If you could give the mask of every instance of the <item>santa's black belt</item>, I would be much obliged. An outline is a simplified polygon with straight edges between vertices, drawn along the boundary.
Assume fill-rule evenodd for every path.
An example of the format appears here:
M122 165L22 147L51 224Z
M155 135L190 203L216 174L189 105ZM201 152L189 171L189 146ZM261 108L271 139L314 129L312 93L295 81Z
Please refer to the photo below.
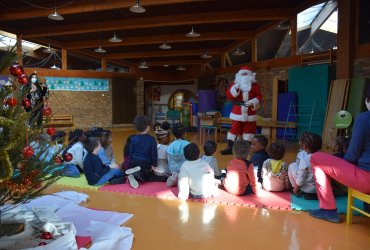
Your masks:
M233 101L233 105L235 105L247 107L248 106L244 103L246 102L237 101Z

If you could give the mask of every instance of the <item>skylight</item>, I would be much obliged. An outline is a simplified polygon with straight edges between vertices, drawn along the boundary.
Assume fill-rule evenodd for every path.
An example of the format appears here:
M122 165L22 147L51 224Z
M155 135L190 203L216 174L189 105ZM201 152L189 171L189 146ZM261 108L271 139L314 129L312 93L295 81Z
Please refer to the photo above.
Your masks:
M14 46L16 43L15 35L8 33L7 34L7 35L0 34L0 47L3 47ZM23 40L22 43L22 47L29 50L35 50L43 46L30 42ZM2 34L3 32L0 31Z
M334 11L331 15L320 28L322 30L329 31L327 32L337 33L338 24L337 26L338 18L338 11Z
M316 17L320 12L325 4L326 3L320 3L320 4L313 6L301 12L297 15L297 29L300 30L305 27L311 25L311 24Z

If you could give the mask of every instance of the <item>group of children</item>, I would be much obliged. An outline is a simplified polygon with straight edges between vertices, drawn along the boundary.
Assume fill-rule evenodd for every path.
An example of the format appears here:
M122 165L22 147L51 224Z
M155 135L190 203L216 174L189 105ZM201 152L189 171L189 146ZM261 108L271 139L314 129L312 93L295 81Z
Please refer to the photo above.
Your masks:
M262 135L255 135L251 143L241 140L235 142L233 146L233 158L228 164L225 170L220 171L215 155L217 144L212 141L207 141L203 146L204 154L200 156L199 146L184 139L185 129L181 123L176 123L172 127L166 122L154 125L155 138L149 134L151 128L149 117L142 115L135 116L134 125L138 134L129 136L124 146L124 162L119 166L115 161L112 146L112 132L101 128L94 128L87 132L78 129L69 133L69 143L66 149L62 152L62 156L67 153L73 156L71 161L64 163L62 174L71 177L79 177L83 172L89 185L116 184L124 183L127 179L132 188L139 188L139 183L156 181L165 182L168 187L178 185L179 191L178 198L185 201L188 197L197 198L204 198L218 195L219 187L234 195L257 194L259 189L277 192L287 190L291 190L293 194L309 199L317 199L315 183L310 164L311 155L321 149L321 136L308 132L303 133L300 137L299 143L301 148L295 161L288 166L283 160L285 153L285 148L283 144L275 142L270 145L267 152L268 139ZM339 137L336 141L336 156L340 157L344 154L349 141L346 137ZM65 133L58 131L53 139L61 145L64 141ZM170 129L175 139L170 143Z

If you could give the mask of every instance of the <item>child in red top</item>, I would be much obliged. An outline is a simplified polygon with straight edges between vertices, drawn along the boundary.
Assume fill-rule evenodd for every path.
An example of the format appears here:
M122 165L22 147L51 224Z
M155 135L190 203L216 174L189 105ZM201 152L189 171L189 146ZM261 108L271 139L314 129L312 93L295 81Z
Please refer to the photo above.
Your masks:
M224 186L226 191L234 195L244 195L252 193L257 194L256 181L254 173L254 168L252 163L246 160L247 156L249 155L250 149L250 145L248 142L240 140L242 141L236 141L233 146L233 152L234 158L229 163L227 167L227 174L224 180Z

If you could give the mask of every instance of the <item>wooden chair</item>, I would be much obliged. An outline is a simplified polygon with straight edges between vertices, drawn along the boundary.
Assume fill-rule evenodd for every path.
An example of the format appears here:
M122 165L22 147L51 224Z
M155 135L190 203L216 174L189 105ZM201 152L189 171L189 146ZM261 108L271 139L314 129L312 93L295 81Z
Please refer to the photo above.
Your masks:
M221 115L220 112L208 112L204 113L198 113L199 118L200 122L199 131L200 131L199 140L199 145L202 146L205 140L205 136L207 131L213 130L214 132L215 142L217 142L217 138L218 132L217 134L219 120Z
M352 216L353 218L352 210L358 211L360 213L368 217L370 217L370 213L365 212L365 211L358 208L354 206L353 202L354 198L356 198L364 202L369 203L370 203L370 194L365 194L358 191L354 189L350 188L348 188L348 197L347 212L346 223L348 224L352 224Z
M45 126L48 127L55 127L62 128L60 127L67 128L72 128L72 130L75 130L75 127L72 115L59 115L55 114L57 115L53 115L49 118L45 117L43 119L45 124L46 121L48 123L43 125Z

